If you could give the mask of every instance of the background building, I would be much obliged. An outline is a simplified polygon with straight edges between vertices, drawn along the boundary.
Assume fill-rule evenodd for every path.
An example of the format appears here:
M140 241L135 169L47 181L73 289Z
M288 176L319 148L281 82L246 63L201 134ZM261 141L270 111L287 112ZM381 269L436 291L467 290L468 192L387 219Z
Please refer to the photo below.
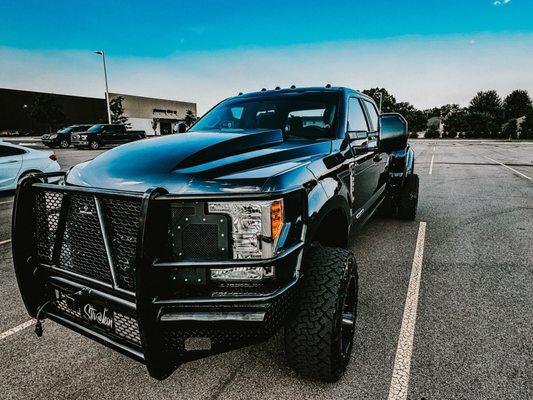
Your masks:
M0 134L43 134L73 124L86 124L107 123L107 115L105 99L77 96L0 88ZM114 93L110 93L110 100L121 98L122 117L127 118L126 123L133 129L145 130L147 135L156 135L172 133L177 130L177 123L184 119L186 111L190 110L196 115L196 103L144 97Z
M147 135L162 135L176 132L178 123L184 119L187 110L191 110L196 116L196 103L144 97L115 93L110 93L110 100L112 103L114 99L122 98L122 105L124 109L124 116L128 118L128 123L133 130L145 130Z

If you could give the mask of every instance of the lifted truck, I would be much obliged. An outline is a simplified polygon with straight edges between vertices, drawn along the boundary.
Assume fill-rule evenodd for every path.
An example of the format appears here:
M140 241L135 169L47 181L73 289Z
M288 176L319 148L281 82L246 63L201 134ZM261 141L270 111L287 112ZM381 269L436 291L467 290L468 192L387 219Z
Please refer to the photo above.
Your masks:
M39 321L48 318L146 364L149 374L158 379L166 378L183 362L264 341L283 326L286 354L290 366L301 373L325 381L336 381L344 372L350 359L356 318L358 285L355 256L348 250L350 233L355 231L380 207L387 213L410 221L415 218L418 194L418 177L413 173L414 154L407 142L407 123L400 114L379 114L373 99L348 88L318 87L262 91L230 98L219 103L186 133L120 146L69 170L62 185L42 183L45 173L26 178L17 188L13 226L13 252L15 269L24 303L30 315ZM36 334L43 334L40 322L36 323Z
M96 150L108 144L119 144L126 143L142 139L146 137L145 131L141 130L127 130L125 125L119 124L97 124L92 126L84 132L76 132L71 135L71 143L78 148L89 148L93 150Z

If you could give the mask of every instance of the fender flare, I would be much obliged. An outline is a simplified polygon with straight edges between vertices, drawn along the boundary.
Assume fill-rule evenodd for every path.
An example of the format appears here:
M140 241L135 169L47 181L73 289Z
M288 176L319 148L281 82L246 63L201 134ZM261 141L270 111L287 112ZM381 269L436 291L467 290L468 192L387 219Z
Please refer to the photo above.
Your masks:
M309 223L306 235L306 241L309 245L313 239L318 234L318 230L321 224L324 220L331 212L339 210L345 218L348 229L347 228L346 237L348 238L350 223L350 208L347 199L340 195L336 195L325 200L323 204L318 207L313 207L314 209L318 208L318 212L308 215L308 219ZM308 210L312 210L310 206Z

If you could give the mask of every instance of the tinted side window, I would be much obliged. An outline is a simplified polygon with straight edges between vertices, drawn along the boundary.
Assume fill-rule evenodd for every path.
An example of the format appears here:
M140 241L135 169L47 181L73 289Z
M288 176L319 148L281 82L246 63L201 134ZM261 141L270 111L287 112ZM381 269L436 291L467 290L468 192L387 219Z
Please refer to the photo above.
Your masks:
M6 146L1 146L0 144L0 157L5 157L9 156L20 155L26 153L24 150L17 148Z
M373 131L377 131L378 129L379 120L379 116L376 108L374 104L366 100L364 100L365 105L367 109L370 118L370 122L372 126L371 129Z
M359 100L355 98L350 98L348 108L348 124L347 131L368 131L368 128L365 116Z

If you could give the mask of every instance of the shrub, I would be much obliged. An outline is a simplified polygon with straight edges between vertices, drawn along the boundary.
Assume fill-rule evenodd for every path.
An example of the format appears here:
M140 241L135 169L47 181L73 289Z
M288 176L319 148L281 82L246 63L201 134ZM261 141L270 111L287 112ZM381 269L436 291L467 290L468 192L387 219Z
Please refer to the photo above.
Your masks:
M528 113L524 121L521 125L520 134L520 139L533 139L533 112Z
M517 120L515 119L510 119L504 126L501 133L500 137L506 139L516 139L517 137Z
M428 139L437 138L441 137L440 136L440 134L436 126L430 126L425 133L424 137Z

